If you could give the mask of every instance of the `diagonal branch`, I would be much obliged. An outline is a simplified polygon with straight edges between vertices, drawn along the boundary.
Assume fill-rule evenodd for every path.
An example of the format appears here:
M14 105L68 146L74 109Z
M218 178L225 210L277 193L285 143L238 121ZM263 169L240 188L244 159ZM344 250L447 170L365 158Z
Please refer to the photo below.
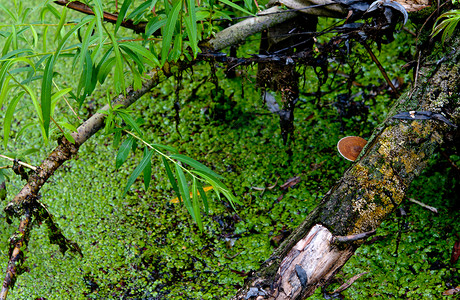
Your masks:
M67 0L55 0L54 3L77 11L89 15L95 15L91 7L79 1L73 1L71 2ZM136 24L131 20L125 20L127 21L122 21L121 26L132 30L139 34L144 32L147 22L140 22ZM114 14L106 12L103 12L104 21L111 23L116 24L118 16L118 14Z
M90 138L104 126L105 115L101 113L96 113L77 128L77 132L71 134L75 140L75 144L70 143L66 139L62 139L60 143L29 178L28 182L7 206L5 210L9 216L21 216L21 220L18 231L20 233L11 239L11 245L10 258L7 269L0 296L0 300L6 299L9 289L14 283L21 269L24 254L29 238L29 233L33 225L32 218L31 208L37 205L36 199L41 188L54 173L64 162L73 158L78 151L79 147ZM149 74L150 79L144 83L140 89L135 90L131 87L126 90L126 97L122 94L114 98L112 102L112 106L119 105L126 107L131 105L163 80L173 75L170 65L166 64L164 68L154 70ZM101 109L102 111L110 109L108 104Z

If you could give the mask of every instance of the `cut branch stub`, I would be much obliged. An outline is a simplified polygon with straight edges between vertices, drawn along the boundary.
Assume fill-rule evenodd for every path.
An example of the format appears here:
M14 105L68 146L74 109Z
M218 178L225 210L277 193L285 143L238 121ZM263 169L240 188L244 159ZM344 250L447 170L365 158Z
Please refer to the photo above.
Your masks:
M316 224L303 239L299 240L297 243L286 256L281 263L276 276L276 281L273 288L278 291L271 295L278 295L274 298L278 300L291 299L303 299L307 291L314 291L326 274L333 274L340 267L342 262L347 260L351 256L354 251L353 247L350 245L341 249L333 244L334 237L328 229L320 224Z

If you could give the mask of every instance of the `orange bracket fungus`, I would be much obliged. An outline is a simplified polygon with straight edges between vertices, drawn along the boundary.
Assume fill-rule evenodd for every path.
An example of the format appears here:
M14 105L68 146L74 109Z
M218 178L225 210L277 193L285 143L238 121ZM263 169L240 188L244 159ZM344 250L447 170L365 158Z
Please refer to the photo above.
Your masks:
M346 159L354 162L367 142L366 140L360 137L354 136L348 136L343 138L338 142L337 147L340 154Z

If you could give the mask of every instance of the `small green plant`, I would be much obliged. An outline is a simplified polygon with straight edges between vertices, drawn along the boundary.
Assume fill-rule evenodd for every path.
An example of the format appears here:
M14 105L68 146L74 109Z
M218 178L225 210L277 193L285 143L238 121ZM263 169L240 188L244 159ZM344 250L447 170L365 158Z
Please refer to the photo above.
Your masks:
M442 38L443 43L452 36L460 20L460 10L451 10L451 11L444 13L440 16L438 18L435 24L431 35L434 37L443 31Z

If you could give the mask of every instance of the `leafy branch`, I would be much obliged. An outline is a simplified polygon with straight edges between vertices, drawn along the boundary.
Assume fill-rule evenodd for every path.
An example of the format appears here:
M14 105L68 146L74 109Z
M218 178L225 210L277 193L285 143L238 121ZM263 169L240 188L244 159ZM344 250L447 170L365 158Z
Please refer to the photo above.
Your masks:
M145 189L148 189L150 183L152 166L151 160L154 153L160 156L168 178L178 198L182 200L187 210L201 231L203 230L203 225L201 217L201 201L203 205L205 213L209 214L209 206L207 197L203 187L203 183L211 185L220 200L220 193L224 195L234 209L235 209L234 203L241 204L232 193L221 181L223 177L219 175L203 164L191 158L181 154L173 147L159 144L152 144L128 129L131 128L138 134L143 135L139 125L131 116L129 111L118 106L102 112L107 115L106 124L106 133L115 133L114 141L114 145L118 145L122 131L130 135L120 146L116 158L116 169L120 168L127 159L130 152L135 150L135 139L145 145L143 156L137 167L133 171L128 180L124 190L123 197L127 192L142 172L143 176ZM116 127L115 118L117 116L128 125L124 128ZM169 155L161 150L166 150L173 153ZM189 183L191 180L191 193ZM174 167L170 167L171 162Z

